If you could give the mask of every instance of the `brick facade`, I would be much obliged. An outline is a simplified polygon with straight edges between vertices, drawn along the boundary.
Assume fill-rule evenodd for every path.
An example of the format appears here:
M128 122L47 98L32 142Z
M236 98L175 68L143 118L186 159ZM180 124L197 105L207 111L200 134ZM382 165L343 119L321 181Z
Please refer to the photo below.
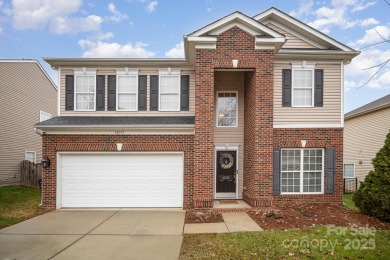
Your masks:
M141 151L149 152L154 151L183 151L184 153L184 208L188 208L193 207L193 154L194 148L193 135L103 135L43 135L43 154L51 159L51 166L43 170L43 207L48 208L56 208L56 183L57 179L56 172L57 161L56 163L57 152L73 151L94 152L113 152L117 151L116 143L123 143L122 152Z

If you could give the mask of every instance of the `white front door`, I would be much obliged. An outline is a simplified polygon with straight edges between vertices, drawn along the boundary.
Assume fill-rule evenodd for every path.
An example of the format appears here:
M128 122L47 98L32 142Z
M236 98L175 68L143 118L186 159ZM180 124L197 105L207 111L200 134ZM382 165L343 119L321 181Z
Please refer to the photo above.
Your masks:
M142 153L112 154L96 153L84 154L80 153L74 154L68 154L64 153L59 155L59 165L60 171L59 178L57 207L183 207L183 153Z

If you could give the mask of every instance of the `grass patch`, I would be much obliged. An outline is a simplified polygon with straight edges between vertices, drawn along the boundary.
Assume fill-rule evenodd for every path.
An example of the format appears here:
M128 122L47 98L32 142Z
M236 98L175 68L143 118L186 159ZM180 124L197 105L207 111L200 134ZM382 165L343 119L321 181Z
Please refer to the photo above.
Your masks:
M390 231L375 231L373 235L362 234L357 234L353 230L345 228L337 228L328 233L328 227L322 226L321 227L309 228L302 230L274 231L256 232L245 232L218 234L197 234L185 235L182 246L180 255L180 259L389 259L390 253L389 240L390 242ZM346 230L345 235L342 231Z
M355 193L352 193L348 194L344 194L343 197L343 204L347 207L356 211L360 211L359 210L356 206L354 202L353 203L352 198L354 194Z
M41 214L47 212L47 210L43 209L39 206L40 200L40 190L36 188L33 188L21 186L4 186L0 188L0 229L20 222L27 219Z

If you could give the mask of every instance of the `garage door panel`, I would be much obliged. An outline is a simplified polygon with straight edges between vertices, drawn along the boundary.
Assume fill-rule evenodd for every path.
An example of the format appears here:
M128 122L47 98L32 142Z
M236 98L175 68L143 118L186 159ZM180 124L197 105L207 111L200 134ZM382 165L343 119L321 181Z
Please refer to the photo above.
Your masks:
M94 154L66 154L62 155L61 165L61 207L182 207L183 191L183 154L100 154L96 153Z

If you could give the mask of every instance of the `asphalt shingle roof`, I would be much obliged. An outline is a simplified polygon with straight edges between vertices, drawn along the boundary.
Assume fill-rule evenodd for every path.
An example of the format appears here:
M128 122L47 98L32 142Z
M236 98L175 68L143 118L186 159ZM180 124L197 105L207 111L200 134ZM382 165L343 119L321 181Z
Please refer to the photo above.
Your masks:
M351 118L359 115L364 114L371 111L376 110L380 108L390 106L390 94L388 95L383 97L372 102L362 106L356 109L345 114L345 119Z
M82 116L60 116L58 117L54 117L50 119L36 124L36 126L61 126L72 125L76 126L101 125L180 125L195 124L195 116L168 116L138 117L123 116L119 117L104 117Z

